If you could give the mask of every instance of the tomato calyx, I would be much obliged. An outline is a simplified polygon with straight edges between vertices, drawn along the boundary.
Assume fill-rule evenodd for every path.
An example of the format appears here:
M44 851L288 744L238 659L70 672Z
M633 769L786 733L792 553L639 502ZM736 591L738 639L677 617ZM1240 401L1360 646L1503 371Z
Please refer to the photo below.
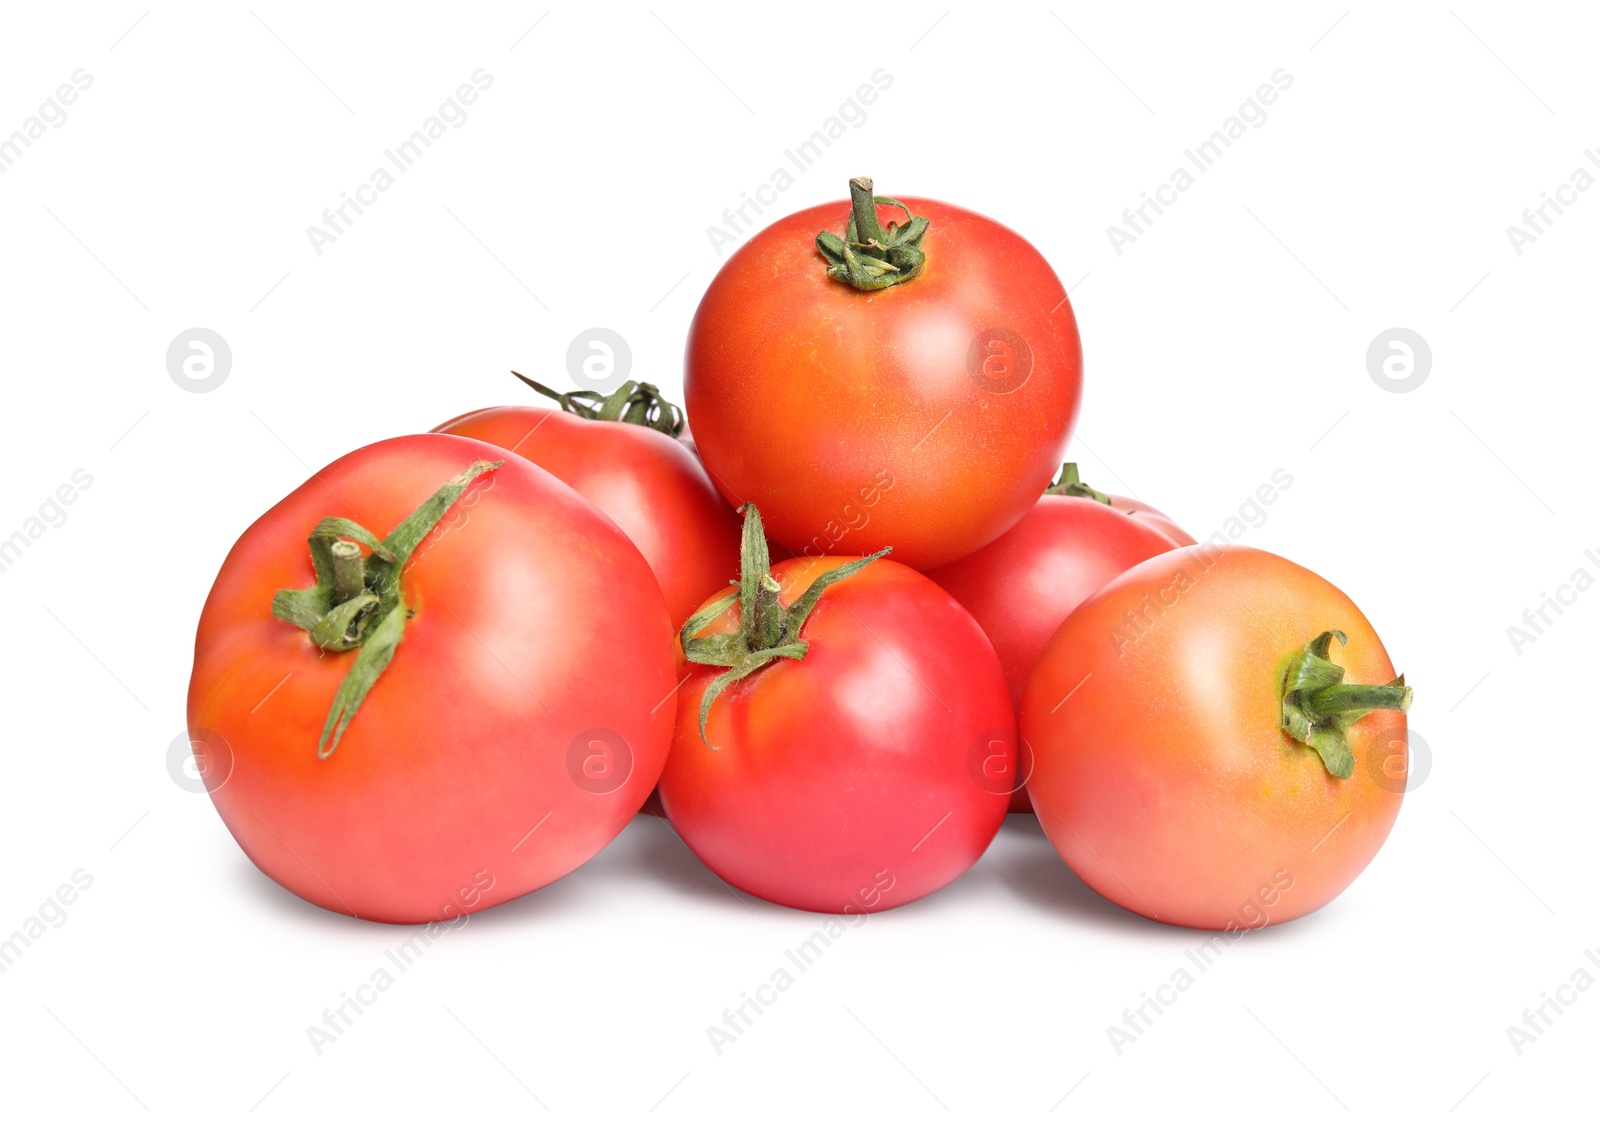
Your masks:
M513 375L539 393L557 402L563 411L586 419L618 422L641 425L674 438L680 437L685 427L685 415L681 407L663 397L656 385L628 380L608 395L594 390L576 390L563 393L543 385L513 370Z
M318 758L329 757L366 697L392 659L411 613L403 602L399 578L410 556L476 478L502 466L504 461L478 461L444 485L381 540L353 520L337 517L323 518L307 538L318 583L310 589L282 589L272 597L271 615L305 630L320 649L330 652L358 652L336 693L317 747Z
M1058 475L1046 489L1044 494L1048 495L1089 498L1105 505L1113 505L1110 496L1093 488L1080 480L1077 464L1073 462L1066 462Z
M700 704L699 731L703 743L715 749L706 736L706 725L711 705L726 688L780 658L803 660L810 646L800 636L800 629L828 587L854 574L891 551L891 547L835 567L817 576L800 596L785 608L780 601L781 586L771 575L769 550L760 515L754 504L745 504L741 559L741 577L736 586L708 603L685 622L679 636L686 658L693 663L729 668L706 687ZM699 632L721 616L736 599L740 605L740 626L736 632L699 636Z
M1344 780L1352 775L1355 763L1346 738L1349 727L1375 710L1408 711L1414 694L1402 675L1385 685L1344 684L1345 670L1328 659L1332 639L1337 638L1342 646L1348 639L1342 631L1326 630L1292 656L1281 685L1281 729L1293 738L1317 752L1330 776Z
M873 195L873 181L865 176L850 179L851 210L843 238L825 229L817 235L816 246L828 263L826 276L862 291L879 290L911 280L922 271L926 257L919 244L930 226L927 218L913 215L908 207L894 199ZM903 225L891 222L886 229L879 222L876 209L879 204L904 210L908 221Z

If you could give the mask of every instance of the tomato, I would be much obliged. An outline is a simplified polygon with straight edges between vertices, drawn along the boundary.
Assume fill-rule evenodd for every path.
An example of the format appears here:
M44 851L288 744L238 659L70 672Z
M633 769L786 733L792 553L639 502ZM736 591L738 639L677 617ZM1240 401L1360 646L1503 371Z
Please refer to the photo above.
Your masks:
M1129 514L1160 532L1173 546L1178 547L1198 544L1196 539L1169 517L1157 509L1138 500L1118 495L1109 495L1110 505Z
M1230 931L1287 921L1322 907L1347 887L1377 853L1400 811L1406 760L1406 710L1411 698L1371 625L1352 601L1330 582L1282 558L1256 549L1202 545L1157 555L1122 574L1080 605L1051 638L1030 677L1021 706L1020 727L1036 758L1027 788L1043 828L1068 865L1097 892L1123 907L1164 923Z
M1173 543L1154 526L1096 499L1062 491L1059 483L1046 492L1016 526L979 551L927 574L970 612L992 642L1002 665L1014 705L1020 701L1028 676L1050 636L1078 604L1117 575L1141 561L1173 548ZM1031 809L1024 785L1030 764L1025 751L1012 782L1011 812L1024 813ZM1062 474L1076 478L1075 465L1067 464Z
M712 871L738 889L782 905L822 912L865 913L900 906L941 888L971 866L991 842L1005 816L1009 787L992 779L1015 770L1015 725L1002 671L988 641L967 612L927 578L888 559L794 558L769 569L759 515L748 507L741 588L710 600L682 629L683 646L692 666L679 691L677 731L659 789L665 812L679 835Z
M715 488L693 449L673 437L684 427L675 407L661 400L654 386L628 382L606 398L589 390L560 395L528 379L522 380L559 401L564 412L528 407L485 408L456 418L433 430L474 438L516 453L551 472L596 505L624 531L644 555L658 579L674 623L680 623L706 598L735 577L740 521Z
M933 200L906 198L910 222L882 227L902 204L873 196L871 180L851 180L850 246L825 230L845 217L835 204L809 209L777 221L741 247L715 276L694 317L687 346L685 396L697 446L717 485L731 502L757 504L775 541L795 554L869 553L893 544L897 561L923 570L947 563L992 541L1027 513L1059 464L1079 405L1082 354L1072 308L1057 276L1037 250L1014 231L972 212ZM868 239L890 249L866 249Z
M222 819L251 860L278 884L324 908L368 919L404 924L452 919L536 889L580 866L619 832L649 794L670 745L676 655L672 624L650 568L633 544L587 500L549 474L490 445L453 436L419 435L378 442L335 461L267 512L242 535L224 562L200 618L187 712L198 763Z
M1136 499L1101 492L1080 481L1076 463L1067 463L1051 488L1051 493L1091 498L1132 515L1159 532L1174 546L1197 545L1197 540L1166 515L1152 506Z

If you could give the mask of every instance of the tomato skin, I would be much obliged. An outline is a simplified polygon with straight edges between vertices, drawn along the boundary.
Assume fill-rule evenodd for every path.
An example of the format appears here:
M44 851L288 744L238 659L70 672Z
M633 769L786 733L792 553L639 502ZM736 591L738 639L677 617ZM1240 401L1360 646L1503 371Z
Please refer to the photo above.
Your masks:
M1403 786L1383 777L1404 772L1406 723L1403 714L1377 710L1348 730L1355 772L1343 781L1328 774L1317 753L1279 730L1279 684L1290 655L1325 629L1342 629L1350 642L1331 653L1353 683L1388 683L1396 675L1371 625L1348 597L1320 576L1273 554L1242 547L1197 546L1159 555L1125 572L1079 606L1049 641L1025 689L1020 730L1037 757L1028 789L1042 826L1069 866L1097 892L1123 907L1164 923L1217 930L1281 923L1320 908L1346 888L1377 853L1399 813Z
M708 596L736 578L740 523L735 513L721 497L692 448L660 432L635 424L587 419L551 409L532 407L485 408L456 418L433 430L478 439L515 453L546 469L592 502L624 531L646 558L659 581L673 621L682 622Z
M983 784L977 769L986 750L1014 756L1014 717L993 649L969 615L931 581L893 561L879 560L827 589L799 633L810 646L803 660L779 659L728 688L711 707L705 744L698 728L701 695L723 668L694 665L679 691L677 731L659 789L667 816L683 840L717 875L741 890L781 905L821 912L872 912L907 904L953 881L982 855L1005 817L1007 793ZM773 567L785 605L802 593L814 577L850 558L788 560ZM732 607L701 634L737 631L737 607Z
M1016 232L973 212L933 200L903 198L914 213L930 218L924 272L893 288L865 293L828 277L814 243L818 231L842 229L848 207L838 203L811 208L774 222L731 256L708 288L691 326L686 355L685 398L699 452L730 503L754 502L762 511L770 536L795 554L870 553L892 544L896 561L924 571L963 556L998 537L1029 510L1058 467L1078 409L1082 361L1077 326L1060 281L1040 254ZM1014 333L1031 351L1031 373L1014 389L1004 378L1004 347L992 363L997 381L986 380L981 336L994 328ZM881 221L906 220L898 210L879 206Z
M212 798L226 825L253 862L281 885L323 908L389 923L418 923L457 917L535 890L578 867L620 831L649 794L669 747L672 714L657 703L673 689L676 645L661 594L640 552L593 505L544 470L514 457L476 482L414 552L400 584L411 615L396 653L328 758L318 759L317 744L332 699L355 654L322 654L304 631L269 614L274 591L316 584L305 537L323 516L338 513L383 536L456 473L477 460L502 458L497 448L450 435L419 435L378 442L335 461L263 515L239 538L222 567L200 618L188 708L191 736L226 743L232 768L205 770ZM585 731L599 728L623 737L632 759L627 773L581 783Z
M1026 681L1046 643L1062 621L1087 597L1133 565L1173 548L1171 540L1144 521L1093 499L1045 494L1016 526L972 555L927 573L971 613L993 644L1002 665L1014 706L1020 703ZM1030 762L1024 757L1009 808L1013 814L1031 811L1026 790L1021 785Z
M1196 539L1161 511L1139 500L1117 495L1107 495L1113 507L1126 512L1163 535L1175 547L1190 546L1198 544Z

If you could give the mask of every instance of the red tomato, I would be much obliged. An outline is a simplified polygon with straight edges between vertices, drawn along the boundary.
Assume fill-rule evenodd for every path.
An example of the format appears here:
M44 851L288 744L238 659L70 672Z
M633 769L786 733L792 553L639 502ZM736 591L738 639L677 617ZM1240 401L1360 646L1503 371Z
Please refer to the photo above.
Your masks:
M636 424L623 422L625 403L646 392L671 416L674 407L661 402L653 387L627 383L609 399L603 399L598 411L584 406L585 397L599 398L599 394L558 395L531 384L561 401L564 407L600 412L601 418L593 418L536 407L493 407L461 415L434 430L479 439L528 458L572 487L618 524L644 555L658 579L674 622L681 623L710 594L725 586L735 575L739 539L739 518L720 496L692 449L668 434L683 422L653 426L643 413ZM604 402L614 399L619 404L608 418Z
M752 502L761 509L773 538L795 554L868 553L893 544L897 561L922 570L950 562L995 539L1027 513L1059 464L1080 402L1081 352L1075 320L1061 283L1044 258L1016 232L970 211L924 198L904 200L915 220L870 234L888 251L867 250L861 227L903 217L882 197L873 206L870 180L852 180L851 259L861 275L894 263L900 272L850 277L840 238L818 229L841 226L846 214L837 204L815 207L779 220L741 247L718 272L696 312L687 345L685 395L696 443L719 489L734 503Z
M1346 595L1318 575L1270 553L1239 547L1194 546L1159 555L1118 576L1074 611L1047 644L1025 689L1020 728L1036 757L1028 789L1045 832L1071 868L1097 892L1125 908L1166 923L1213 929L1256 927L1293 919L1324 905L1347 887L1375 855L1394 823L1403 795L1409 691L1398 678L1373 627Z
M1019 703L1029 674L1050 636L1078 604L1117 575L1141 561L1173 548L1172 542L1151 525L1094 499L1046 493L1016 526L977 552L927 574L970 612L992 642L1002 665L1014 705ZM1030 764L1025 750L1012 781L1011 812L1022 814L1031 810L1024 784Z
M1132 515L1158 531L1174 546L1184 546L1197 544L1196 540L1161 511L1137 499L1101 492L1080 481L1076 463L1063 464L1063 470L1051 487L1049 493L1091 498Z
M592 505L553 476L514 457L492 468L497 448L453 436L418 435L379 442L335 461L253 523L228 554L200 618L187 712L201 770L223 821L254 863L278 883L321 907L377 921L413 923L457 917L535 890L580 866L617 834L650 793L669 746L676 646L662 596L639 550ZM353 631L337 623L317 640L301 628L356 605L363 644L341 652ZM359 697L361 676L376 673L370 692ZM315 530L318 566L306 545Z
M1131 515L1159 532L1175 547L1187 546L1197 544L1197 540L1161 511L1137 500L1118 495L1110 495L1110 505Z
M890 560L874 560L863 569L847 558L794 559L775 566L765 587L766 552L758 517L749 515L743 593L715 598L683 628L685 650L695 665L679 690L677 735L658 789L667 815L683 840L719 876L738 889L782 905L822 912L872 912L902 905L938 889L972 866L993 838L1005 815L1009 787L989 777L1014 771L1015 719L993 649L969 614L927 578ZM742 606L753 598L761 608L741 614Z

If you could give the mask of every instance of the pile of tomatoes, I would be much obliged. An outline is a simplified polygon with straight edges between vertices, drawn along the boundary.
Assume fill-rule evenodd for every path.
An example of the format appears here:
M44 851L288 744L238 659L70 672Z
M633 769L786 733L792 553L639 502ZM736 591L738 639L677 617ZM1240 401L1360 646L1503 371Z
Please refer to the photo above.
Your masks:
M1070 869L1110 901L1161 922L1227 930L1291 920L1333 899L1368 864L1389 832L1404 794L1406 687L1362 612L1332 584L1279 556L1191 536L1154 508L1089 488L1063 459L1080 402L1082 357L1074 312L1051 265L1020 235L973 212L928 199L886 199L857 178L848 207L820 206L776 221L728 260L702 299L686 344L685 414L648 383L564 394L523 378L557 405L492 407L346 454L250 525L226 558L200 619L189 704L190 739L217 810L252 862L291 891L332 911L399 924L450 920L540 888L594 857L642 808L663 815L707 867L736 888L785 906L868 914L934 893L974 865L1010 813L1034 814Z

